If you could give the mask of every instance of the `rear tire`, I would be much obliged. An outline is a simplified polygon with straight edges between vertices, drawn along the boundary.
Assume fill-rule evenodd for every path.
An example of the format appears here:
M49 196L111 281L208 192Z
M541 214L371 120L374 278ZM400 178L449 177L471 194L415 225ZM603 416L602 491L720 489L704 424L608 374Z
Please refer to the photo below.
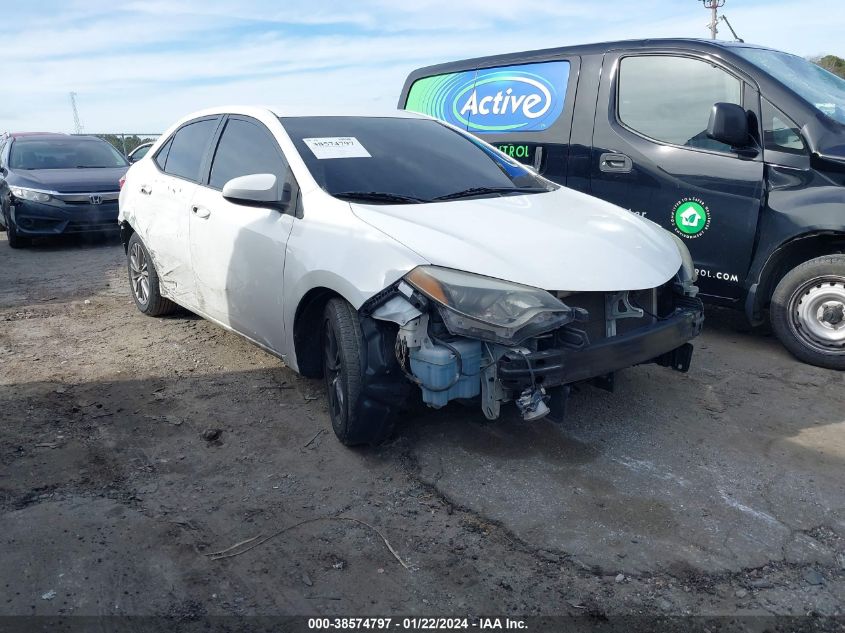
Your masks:
M390 434L391 428L380 420L362 413L362 378L365 369L364 344L358 315L354 308L343 299L335 298L327 303L324 313L322 333L322 365L332 426L337 437L344 445L379 444Z
M127 264L131 294L138 310L149 316L164 316L172 313L178 308L177 304L163 297L160 292L159 279L150 255L137 233L133 233L127 245Z
M772 296L770 311L770 319L774 332L785 347L799 360L816 366L838 370L845 370L845 255L838 254L819 257L801 264L785 275L778 284Z

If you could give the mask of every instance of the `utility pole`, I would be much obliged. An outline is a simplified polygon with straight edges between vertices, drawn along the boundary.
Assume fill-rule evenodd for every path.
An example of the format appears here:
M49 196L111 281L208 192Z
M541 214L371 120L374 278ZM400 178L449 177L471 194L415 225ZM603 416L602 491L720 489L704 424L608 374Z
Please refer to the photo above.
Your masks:
M711 39L716 39L718 31L718 9L724 6L726 0L701 0L705 8L708 9L712 12L711 21L708 26L711 32Z
M74 122L75 134L82 134L83 128L79 116L76 100L77 93L73 91L69 93L72 109Z

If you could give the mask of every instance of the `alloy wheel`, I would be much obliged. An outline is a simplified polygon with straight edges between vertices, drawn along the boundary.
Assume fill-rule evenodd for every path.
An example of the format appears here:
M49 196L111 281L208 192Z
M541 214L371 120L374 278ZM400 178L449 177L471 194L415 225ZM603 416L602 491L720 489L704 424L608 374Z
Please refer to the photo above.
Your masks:
M324 370L331 416L333 420L341 421L343 417L345 399L342 360L336 334L331 323L327 321L325 330L324 345Z
M133 293L137 301L142 305L146 305L149 300L150 292L149 270L147 258L143 249L139 243L135 243L131 245L129 261L131 286Z

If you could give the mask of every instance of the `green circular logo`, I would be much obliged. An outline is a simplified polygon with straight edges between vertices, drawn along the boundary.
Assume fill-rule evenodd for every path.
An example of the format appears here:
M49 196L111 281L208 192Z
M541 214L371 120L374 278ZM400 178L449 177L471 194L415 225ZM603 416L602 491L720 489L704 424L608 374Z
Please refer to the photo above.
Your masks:
M710 220L709 211L700 201L687 199L679 202L675 207L673 214L673 219L676 230L684 237L696 237L709 227Z

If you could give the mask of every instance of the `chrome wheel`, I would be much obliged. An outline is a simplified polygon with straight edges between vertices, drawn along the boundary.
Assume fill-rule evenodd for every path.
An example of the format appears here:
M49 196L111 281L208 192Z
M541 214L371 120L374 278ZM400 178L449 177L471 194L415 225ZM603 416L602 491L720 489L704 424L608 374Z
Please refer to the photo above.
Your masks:
M845 353L845 277L837 276L825 276L810 280L798 288L792 295L789 302L790 326L794 335L811 348L824 353Z
M340 349L335 331L331 323L327 322L325 327L324 346L324 371L331 416L333 420L342 420L344 415L345 395L344 391L343 372Z
M131 245L129 257L130 279L133 293L136 299L140 304L145 305L148 303L150 295L150 285L148 261L145 252L138 242Z

